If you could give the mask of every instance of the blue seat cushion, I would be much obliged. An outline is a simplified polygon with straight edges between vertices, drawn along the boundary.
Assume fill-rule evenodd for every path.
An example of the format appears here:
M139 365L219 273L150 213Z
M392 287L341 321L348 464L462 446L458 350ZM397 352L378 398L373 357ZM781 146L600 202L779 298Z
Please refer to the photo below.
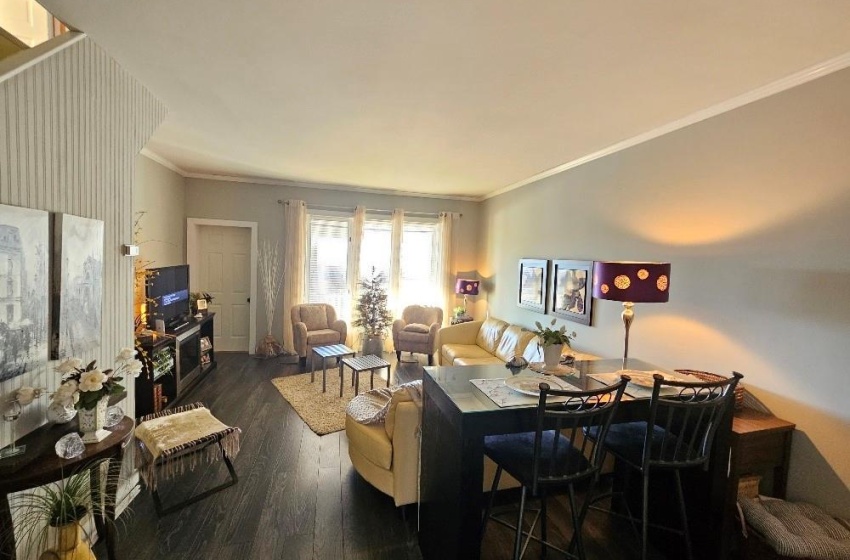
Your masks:
M533 486L533 464L535 432L522 433L487 436L484 443L485 454L525 486ZM551 475L570 475L584 471L590 467L589 461L577 450L572 445L568 438L558 433L559 440L557 450L552 451L556 431L545 431L542 435L539 476L544 477ZM557 462L555 467L553 461Z
M647 430L647 422L643 421L613 424L609 428L604 446L607 451L637 468L641 468L644 444ZM650 458L654 460L673 461L678 439L675 435L658 426L653 426ZM586 433L591 439L598 439L599 427L595 426L587 428Z

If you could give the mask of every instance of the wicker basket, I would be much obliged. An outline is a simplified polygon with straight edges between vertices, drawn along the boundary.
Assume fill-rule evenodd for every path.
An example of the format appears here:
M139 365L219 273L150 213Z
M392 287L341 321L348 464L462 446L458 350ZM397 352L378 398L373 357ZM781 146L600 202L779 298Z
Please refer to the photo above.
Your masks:
M695 377L702 381L711 382L727 379L726 377L716 374L697 370L681 369L676 369L675 371L682 374ZM743 408L745 389L739 382L734 393L735 402L734 406L735 410L739 410Z

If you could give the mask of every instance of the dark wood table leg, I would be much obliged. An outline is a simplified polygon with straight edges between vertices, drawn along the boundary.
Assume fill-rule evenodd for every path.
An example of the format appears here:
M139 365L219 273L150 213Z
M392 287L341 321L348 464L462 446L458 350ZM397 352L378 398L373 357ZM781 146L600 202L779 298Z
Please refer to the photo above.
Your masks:
M3 494L2 498L0 498L0 559L5 560L16 560L16 547L13 524L7 494Z

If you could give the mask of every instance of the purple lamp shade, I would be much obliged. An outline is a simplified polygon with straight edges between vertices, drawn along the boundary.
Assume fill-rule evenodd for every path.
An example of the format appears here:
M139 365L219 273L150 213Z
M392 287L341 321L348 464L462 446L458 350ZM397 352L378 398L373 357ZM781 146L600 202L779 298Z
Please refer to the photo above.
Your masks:
M602 261L594 263L593 272L593 296L599 299L638 303L650 303L667 302L669 298L670 273L671 267L670 263L626 262L608 262Z
M470 296L475 296L479 294L479 287L480 281L469 279L457 279L455 289L455 293L459 295Z

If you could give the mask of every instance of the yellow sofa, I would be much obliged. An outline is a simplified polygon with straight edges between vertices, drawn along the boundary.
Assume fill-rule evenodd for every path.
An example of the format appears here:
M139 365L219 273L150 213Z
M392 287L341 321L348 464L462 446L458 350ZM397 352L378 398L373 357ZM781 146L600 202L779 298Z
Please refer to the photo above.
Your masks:
M499 319L491 318L482 321L473 321L443 328L437 333L437 341L439 364L447 366L494 364L503 364L516 355L521 355L529 361L538 361L540 352L538 348L537 338L532 331L528 331L517 325L511 325Z

